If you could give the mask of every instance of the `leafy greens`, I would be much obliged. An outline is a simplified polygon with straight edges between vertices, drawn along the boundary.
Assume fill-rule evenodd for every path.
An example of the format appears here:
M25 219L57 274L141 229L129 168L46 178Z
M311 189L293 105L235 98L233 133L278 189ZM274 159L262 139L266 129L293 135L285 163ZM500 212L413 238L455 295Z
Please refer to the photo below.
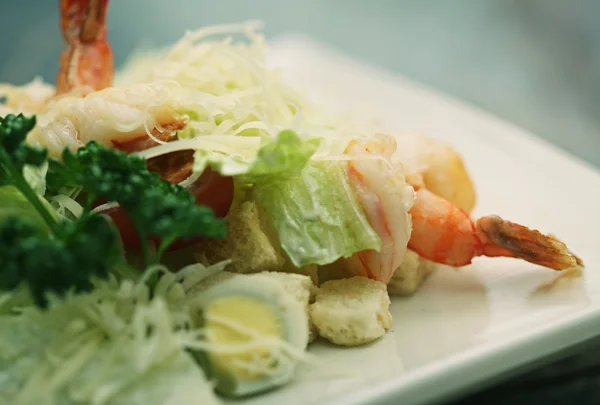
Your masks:
M25 141L27 135L35 126L35 117L27 118L21 114L0 118L0 180L3 184L0 193L11 197L0 202L13 213L27 213L19 216L8 215L0 216L0 289L11 291L23 283L27 285L37 305L46 306L48 293L63 295L69 291L83 291L91 289L93 278L106 278L120 259L117 234L111 223L103 216L92 212L92 204L99 198L120 202L131 217L144 243L148 235L163 237L154 260L159 261L161 253L178 237L188 238L194 236L224 237L226 232L225 221L215 218L210 208L196 205L193 197L183 188L163 180L146 168L144 159L92 143L74 152L65 149L62 162L54 159L49 160L47 186L49 191L56 191L66 186L80 187L87 197L82 214L73 221L58 221L47 201L34 190L23 175L26 165L39 169L48 162L46 150L28 146ZM148 249L145 245L144 254L148 259Z
M280 245L297 268L309 264L323 265L331 263L342 257L348 257L358 251L370 249L379 250L382 241L370 225L349 184L345 173L347 161L328 161L312 161L296 176L275 179L254 185L253 196L278 234Z

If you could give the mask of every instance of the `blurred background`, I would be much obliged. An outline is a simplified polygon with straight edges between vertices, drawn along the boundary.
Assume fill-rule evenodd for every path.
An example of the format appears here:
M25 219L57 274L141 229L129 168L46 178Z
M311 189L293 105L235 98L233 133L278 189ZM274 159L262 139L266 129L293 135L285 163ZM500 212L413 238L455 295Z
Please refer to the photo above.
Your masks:
M111 0L109 15L109 38L113 45L117 64L122 63L130 51L139 45L161 45L174 41L186 30L213 23L232 22L249 18L265 20L267 34L272 38L291 31L309 34L354 56L448 93L519 125L559 145L595 165L600 167L600 0L430 0L426 1L382 0L217 0ZM61 42L58 26L58 0L2 0L0 25L0 81L22 84L39 75L49 81L54 81Z

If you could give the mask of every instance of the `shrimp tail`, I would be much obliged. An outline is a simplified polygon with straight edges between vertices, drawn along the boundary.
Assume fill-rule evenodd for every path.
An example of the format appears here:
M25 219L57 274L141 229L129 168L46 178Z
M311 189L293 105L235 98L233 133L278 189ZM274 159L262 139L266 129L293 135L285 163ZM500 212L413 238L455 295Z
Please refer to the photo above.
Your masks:
M67 46L62 52L60 59L60 65L56 83L57 94L67 93L75 89L84 92L99 90L111 85L112 81L114 66L112 51L107 39L105 21L106 13L108 6L108 0L60 0L61 30Z
M556 270L565 270L570 268L583 266L582 260L569 251L566 245L555 237L503 219L497 216L485 216L474 222L466 212L427 190L417 186L417 197L411 211L413 222L413 229L408 247L424 258L437 263L458 267L470 264L473 258L478 256L518 258Z
M518 258L556 270L563 270L584 265L582 260L571 252L563 242L551 235L546 235L538 231L503 219L498 216L493 215L480 218L477 222L477 229L484 237L480 239L488 239L493 244L484 247L484 255L489 256L510 256Z

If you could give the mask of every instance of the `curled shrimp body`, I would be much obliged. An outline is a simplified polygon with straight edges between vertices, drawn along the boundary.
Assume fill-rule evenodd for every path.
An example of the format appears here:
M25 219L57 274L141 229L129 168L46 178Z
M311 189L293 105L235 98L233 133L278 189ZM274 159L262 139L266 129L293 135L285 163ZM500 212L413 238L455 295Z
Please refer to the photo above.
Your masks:
M72 96L61 97L52 102L46 113L39 116L37 129L32 132L30 142L47 148L50 156L58 157L65 147L75 149L93 140L107 146L117 146L128 143L137 138L148 139L148 134L162 139L185 126L185 121L176 114L169 87L159 84L137 84L123 87L112 87L90 93L84 97Z
M555 238L496 216L485 216L474 222L466 212L426 189L420 184L411 184L416 192L413 202L399 196L408 194L406 190L407 184L403 181L389 181L402 178L393 174L393 170L401 170L400 166L376 164L377 160L368 160L366 156L386 158L396 149L395 140L390 136L381 134L364 143L351 142L345 153L364 159L349 161L348 174L354 191L371 225L383 241L381 251L365 251L355 254L346 264L347 270L355 274L387 282L401 261L407 247L426 259L434 262L458 267L470 264L473 258L479 256L496 257L500 256L518 258L556 270L561 270L583 265L582 261L571 253L564 243Z
M387 283L403 260L411 233L411 217L408 212L413 203L415 194L411 186L407 184L401 170L393 166L390 159L395 149L395 139L382 135L377 135L371 139L364 141L354 140L350 142L346 149L346 154L351 156L348 166L348 178L358 200L362 206L369 223L378 234L382 243L379 251L367 250L359 252L344 261L344 265L354 274L382 281Z

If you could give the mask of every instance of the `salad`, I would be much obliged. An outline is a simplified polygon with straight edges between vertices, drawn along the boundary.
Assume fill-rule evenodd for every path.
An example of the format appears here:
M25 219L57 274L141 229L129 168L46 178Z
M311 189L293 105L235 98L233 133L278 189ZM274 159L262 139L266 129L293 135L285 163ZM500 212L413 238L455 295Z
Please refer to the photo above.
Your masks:
M519 258L559 271L584 265L559 239L492 215L473 220L469 214L475 203L475 191L459 156L449 147L424 138L404 135L358 133L344 129L282 80L280 72L265 66L266 41L255 22L206 27L187 34L167 49L136 53L116 75L104 23L108 1L65 0L61 2L61 25L66 42L55 87L37 79L24 86L0 85L0 171L0 393L0 404L25 405L36 404L218 404L221 396L242 397L261 393L291 382L300 367L321 365L306 349L318 336L340 346L354 346L376 341L391 327L390 293L411 294L438 265L465 266L478 256Z

